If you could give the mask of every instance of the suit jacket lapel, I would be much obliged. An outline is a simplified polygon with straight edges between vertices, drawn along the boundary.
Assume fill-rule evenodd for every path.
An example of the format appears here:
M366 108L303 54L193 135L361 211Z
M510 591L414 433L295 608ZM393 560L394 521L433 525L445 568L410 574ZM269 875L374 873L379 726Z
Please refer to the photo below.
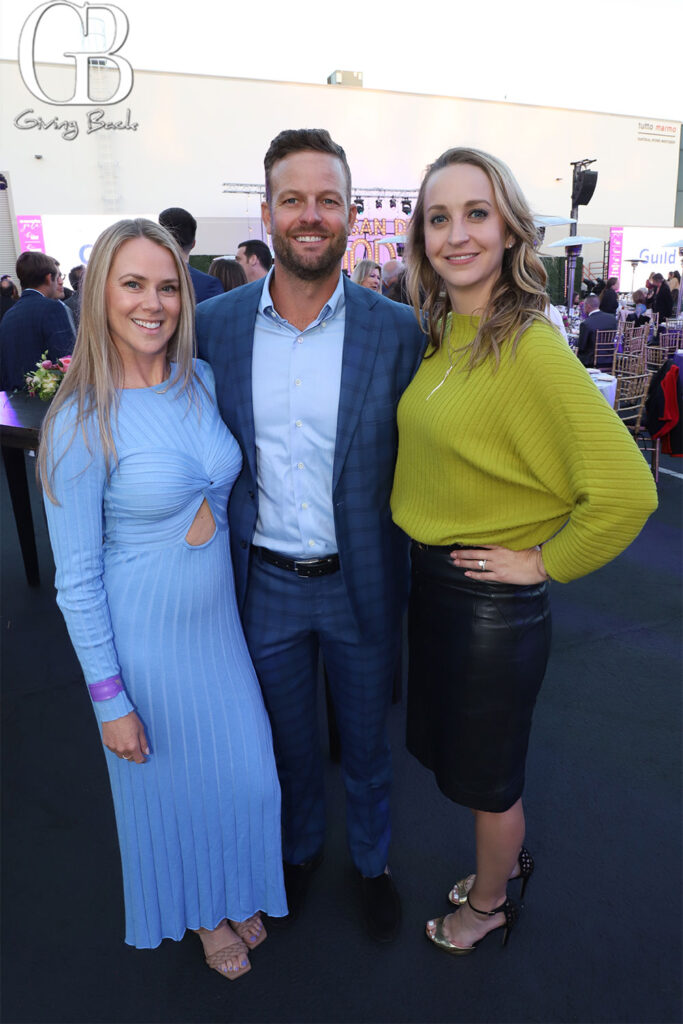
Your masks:
M348 279L344 278L345 300L345 324L340 393L333 475L333 492L337 487L357 422L364 403L376 357L380 334L375 317L369 315L369 310L378 301L373 292L359 293L349 285Z
M234 403L235 422L234 427L242 442L243 452L253 479L256 480L256 464L255 433L252 394L252 361L255 323L262 290L257 287L252 289L246 287L237 300L234 321L228 329L234 331L224 387L228 389L233 389L236 396Z

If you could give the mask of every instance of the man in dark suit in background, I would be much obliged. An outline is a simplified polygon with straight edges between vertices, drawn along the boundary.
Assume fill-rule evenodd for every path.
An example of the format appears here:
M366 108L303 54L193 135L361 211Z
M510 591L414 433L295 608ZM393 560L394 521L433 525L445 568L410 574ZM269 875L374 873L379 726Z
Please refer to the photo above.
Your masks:
M600 298L595 295L589 295L585 301L586 318L580 325L577 353L578 357L585 367L595 367L595 335L597 331L610 330L616 330L617 320L614 314L599 311ZM610 369L613 362L610 357L609 363Z
M670 288L660 272L652 275L652 282L654 287L654 291L651 300L651 306L653 314L659 314L659 324L657 336L665 325L666 319L673 316L673 300Z
M47 358L53 361L72 352L75 339L75 332L72 318L60 299L64 296L63 281L57 261L41 252L23 252L16 262L16 273L22 288L21 298L7 312L0 323L0 390L9 391L24 388L24 373L34 369L42 354L47 350Z
M272 265L272 256L267 244L259 239L252 239L239 243L235 259L242 266L248 283L264 278Z
M177 242L189 271L194 288L197 304L209 298L223 293L223 287L218 279L191 266L189 262L190 254L196 243L197 222L189 212L181 208L168 208L159 214L159 223L171 233Z
M85 266L81 264L72 268L69 272L69 281L73 290L71 295L65 300L65 304L70 311L74 321L77 332L80 320L81 292L81 287Z
M385 723L399 654L400 626L408 585L408 541L392 522L389 505L397 445L396 407L420 360L424 341L411 310L350 282L341 272L341 262L357 211L351 203L351 176L344 152L324 130L283 131L272 142L265 159L266 199L261 212L276 255L269 276L203 304L197 311L198 351L213 367L220 413L242 447L244 463L228 504L238 600L248 642L272 724L283 799L283 854L290 917L299 914L312 873L322 858L325 829L325 799L316 700L319 650L327 671L340 734L349 848L358 873L366 927L374 939L387 942L397 936L401 906L388 866L391 759Z

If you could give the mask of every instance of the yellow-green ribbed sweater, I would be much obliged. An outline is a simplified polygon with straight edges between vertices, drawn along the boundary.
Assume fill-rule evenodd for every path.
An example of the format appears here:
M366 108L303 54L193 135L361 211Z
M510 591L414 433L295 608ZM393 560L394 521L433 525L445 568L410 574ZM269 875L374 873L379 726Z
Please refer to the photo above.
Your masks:
M490 359L468 372L463 354L450 355L475 337L477 319L453 314L449 334L440 350L424 360L398 406L399 446L391 504L394 521L413 539L430 544L502 545L517 550L542 544L544 565L550 577L563 582L580 577L608 562L629 545L657 506L656 489L649 468L625 426L595 386L586 370L552 327L535 323L523 334L514 356L505 343L497 371Z

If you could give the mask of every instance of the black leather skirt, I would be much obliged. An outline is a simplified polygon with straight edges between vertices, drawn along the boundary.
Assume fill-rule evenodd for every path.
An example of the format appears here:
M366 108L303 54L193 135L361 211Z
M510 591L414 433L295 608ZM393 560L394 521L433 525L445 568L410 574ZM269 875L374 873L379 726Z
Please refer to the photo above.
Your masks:
M478 810L501 812L512 806L523 792L527 748L534 706L545 672L551 641L551 622L547 581L530 587L469 580L448 558L452 547L426 547L412 543L412 584L409 611L409 677L407 711L407 745L412 754L434 773L440 789L455 802Z

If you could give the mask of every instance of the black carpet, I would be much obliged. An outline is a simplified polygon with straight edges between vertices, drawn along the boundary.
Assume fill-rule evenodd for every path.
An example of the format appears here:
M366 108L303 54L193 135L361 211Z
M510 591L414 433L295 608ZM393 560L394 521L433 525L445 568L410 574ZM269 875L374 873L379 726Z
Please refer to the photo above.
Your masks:
M53 567L38 497L33 494L43 586L31 589L25 583L3 475L2 485L3 853L3 1022L17 1022L493 1022L623 1022L665 1024L681 1021L681 555L683 479L663 474L659 483L660 507L634 545L613 564L582 581L552 588L555 646L532 732L526 787L527 842L537 861L520 922L504 951L493 935L470 958L454 959L439 952L422 937L425 919L448 911L446 893L455 879L473 868L471 817L440 795L429 773L404 752L402 706L392 709L390 723L395 759L393 871L404 902L401 937L390 947L375 946L362 931L355 880L345 846L339 767L328 765L330 819L325 861L314 877L306 909L296 926L275 932L252 956L252 972L230 984L204 966L195 935L148 952L124 946L122 895L113 813L99 735L52 588ZM664 467L682 473L681 460L664 459Z

